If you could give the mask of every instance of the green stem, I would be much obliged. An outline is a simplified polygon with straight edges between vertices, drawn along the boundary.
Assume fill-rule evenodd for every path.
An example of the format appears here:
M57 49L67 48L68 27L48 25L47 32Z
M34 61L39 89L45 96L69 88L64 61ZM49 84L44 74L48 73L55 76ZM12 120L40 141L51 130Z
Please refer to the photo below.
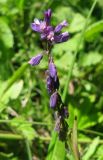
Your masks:
M25 139L22 135L9 133L0 133L0 139L5 140L24 140ZM45 137L37 135L39 136L35 137L36 138L40 139L42 141L50 141L51 139L51 137ZM90 139L84 139L86 140L82 139L80 139L79 138L78 143L85 143L83 144L87 143L91 143L93 141ZM73 153L71 141L70 136L69 138L69 142L68 142L71 152ZM103 139L99 140L99 144L103 144L103 140L101 140Z
M25 139L26 148L28 157L28 160L32 160L32 155L29 142L28 139Z
M28 123L36 125L44 125L45 126L52 125L52 124L44 122L40 122L32 121L24 121L20 122L16 122L19 123ZM13 123L13 120L0 120L0 123ZM15 124L15 121L14 122Z
M62 97L64 102L65 102L66 96L68 89L68 88L72 74L73 69L74 65L77 55L77 54L79 50L79 46L80 48L81 42L82 42L84 38L84 34L86 30L88 23L88 21L92 13L97 2L97 0L94 0L93 4L90 10L87 18L83 29L81 33L80 40L79 38L78 42L75 53L74 54L73 60L72 60L69 71L68 72L66 83L64 88L63 95Z
M86 140L82 139L84 140L80 139L79 138L78 143L82 144L91 143L94 141L92 140ZM99 140L98 144L99 142L99 144L103 144L103 140Z
M0 133L0 139L13 140L23 140L23 136L17 134L7 133Z
M103 138L103 133L100 132L87 129L78 129L78 130L83 132L86 133L94 134L100 136L102 136Z

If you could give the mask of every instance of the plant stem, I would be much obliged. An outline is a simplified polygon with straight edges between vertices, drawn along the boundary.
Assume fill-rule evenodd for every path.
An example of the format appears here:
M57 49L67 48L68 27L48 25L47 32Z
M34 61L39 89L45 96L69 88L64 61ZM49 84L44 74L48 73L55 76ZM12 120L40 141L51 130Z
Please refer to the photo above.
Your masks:
M68 88L72 74L73 69L76 58L79 50L79 48L81 44L81 43L84 39L84 34L86 30L88 23L88 21L92 13L97 2L97 0L94 0L94 1L90 10L87 18L83 29L81 33L81 35L78 41L78 42L75 53L74 54L73 60L72 60L69 71L68 72L66 83L64 87L63 96L62 97L64 102L65 102L66 96L68 89Z
M44 122L31 121L23 121L21 122L16 122L19 123L28 123L36 125L44 125L45 126L52 125L52 124ZM0 123L13 123L13 120L0 120ZM14 123L16 123L15 121Z
M103 133L100 132L87 129L79 129L77 130L81 131L85 133L89 133L94 134L100 136L102 136L103 138Z
M5 133L0 133L0 139L13 140L23 140L23 136L19 135L19 134Z
M24 140L25 139L22 135L9 133L0 133L0 139L5 140ZM91 143L93 141L90 139L80 139L79 138L78 143L85 143L83 144L87 143ZM45 137L37 135L39 136L35 137L36 138L40 139L42 141L50 141L51 139L51 137ZM72 152L73 152L71 144L70 140L71 142L70 136L69 138L69 142L68 143L70 147ZM103 139L100 139L99 142L99 144L103 144Z
M32 155L29 142L27 138L25 138L26 150L27 150L28 160L32 160Z

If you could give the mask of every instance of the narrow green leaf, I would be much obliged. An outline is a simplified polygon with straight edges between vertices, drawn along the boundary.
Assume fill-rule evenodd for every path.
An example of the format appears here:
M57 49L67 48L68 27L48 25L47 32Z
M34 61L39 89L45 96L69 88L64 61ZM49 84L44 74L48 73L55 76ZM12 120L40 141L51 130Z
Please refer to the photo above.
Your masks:
M95 152L99 143L99 137L98 137L94 139L92 143L92 145L91 143L86 153L82 158L82 160L90 160L92 156Z
M75 158L75 160L79 160L80 158L78 147L77 136L77 117L75 117L73 127L72 134L71 139L72 137L72 143L73 151Z
M48 153L46 160L55 160L59 159L60 160L64 160L65 158L65 142L59 141L57 136L59 135L54 131L52 134L52 139L49 146Z

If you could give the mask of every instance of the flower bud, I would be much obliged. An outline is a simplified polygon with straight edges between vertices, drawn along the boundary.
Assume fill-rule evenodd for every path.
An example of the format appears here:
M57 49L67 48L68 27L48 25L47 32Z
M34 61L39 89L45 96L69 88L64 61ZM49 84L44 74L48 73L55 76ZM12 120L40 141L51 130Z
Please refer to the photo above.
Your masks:
M51 9L48 9L48 10L44 12L45 20L48 25L50 23L51 13Z
M49 73L52 78L56 81L57 77L57 72L55 64L54 65L52 58L49 63Z
M69 38L69 33L67 32L63 32L65 33L62 33L58 35L57 34L54 38L55 43L59 43L66 42Z
M46 80L47 88L49 94L51 94L53 92L54 88L53 80L49 75Z
M55 108L58 104L60 99L60 96L57 91L53 93L50 98L50 106L51 108Z
M33 66L38 65L43 57L43 55L42 54L38 54L37 56L31 58L31 59L28 63L32 65Z
M59 80L57 76L56 82L51 76L47 76L46 82L47 86L47 89L49 94L53 93L53 91L56 91L54 90L59 89Z
M60 24L56 26L54 32L59 32L63 29L62 28L67 26L68 24L66 20L64 20L64 21L60 23Z

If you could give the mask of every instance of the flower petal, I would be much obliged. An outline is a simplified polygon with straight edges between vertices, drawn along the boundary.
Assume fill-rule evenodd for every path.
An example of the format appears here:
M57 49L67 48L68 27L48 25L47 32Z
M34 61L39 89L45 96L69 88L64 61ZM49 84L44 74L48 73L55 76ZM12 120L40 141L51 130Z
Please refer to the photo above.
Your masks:
M40 28L40 24L32 23L31 26L32 30L37 31L35 32L40 32L41 31Z

